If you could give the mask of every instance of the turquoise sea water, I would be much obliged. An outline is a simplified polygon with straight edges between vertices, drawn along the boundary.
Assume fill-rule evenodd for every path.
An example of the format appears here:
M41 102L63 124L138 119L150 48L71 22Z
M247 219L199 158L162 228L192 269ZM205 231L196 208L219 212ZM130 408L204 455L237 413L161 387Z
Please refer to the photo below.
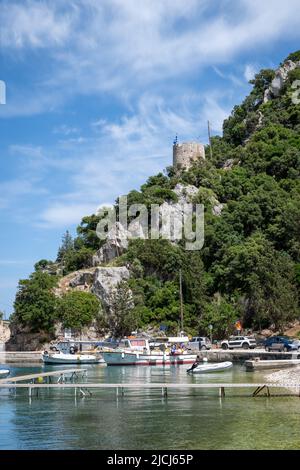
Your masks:
M161 397L160 390L126 391L125 396L117 398L114 390L93 391L93 396L75 399L74 390L60 389L62 390L41 390L39 398L33 397L30 401L26 390L19 390L16 397L5 390L0 390L0 449L162 449L300 449L300 399L296 397L266 397L250 398L250 389L226 391L226 397L222 399L218 397L218 390L177 390L169 392L168 399ZM197 376L189 376L186 372L187 366L159 367L105 367L98 365L89 365L86 382L185 382L189 383L226 382L259 382L263 374L246 372L241 365L226 372ZM63 368L67 366L50 367L24 365L10 367L13 376Z

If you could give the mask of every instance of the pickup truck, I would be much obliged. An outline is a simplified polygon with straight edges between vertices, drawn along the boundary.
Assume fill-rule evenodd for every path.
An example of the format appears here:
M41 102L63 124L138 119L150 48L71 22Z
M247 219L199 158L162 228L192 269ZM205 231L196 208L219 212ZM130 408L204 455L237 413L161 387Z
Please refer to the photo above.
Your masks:
M257 345L255 338L250 337L246 336L242 336L238 335L240 336L232 336L227 340L223 340L221 343L221 348L225 350L228 349L234 349L238 348L249 349L254 349Z

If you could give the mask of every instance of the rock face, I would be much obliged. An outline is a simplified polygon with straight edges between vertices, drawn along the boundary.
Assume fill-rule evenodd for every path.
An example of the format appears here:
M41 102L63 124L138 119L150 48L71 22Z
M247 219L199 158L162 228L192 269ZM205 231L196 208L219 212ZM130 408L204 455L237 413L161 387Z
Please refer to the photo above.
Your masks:
M0 343L6 343L9 339L11 334L9 326L9 322L5 321L0 321Z
M105 243L92 258L92 262L93 266L98 266L104 263L106 263L119 256L122 255L128 246L128 234L124 227L119 223L121 222L116 222L113 228L109 231L107 235L107 239Z
M130 276L129 270L124 266L122 267L110 267L112 268L101 267L97 268L95 272L93 283L91 291L102 301L105 306L109 306L110 298L111 294L113 293L117 286L120 282L128 280Z
M69 286L73 288L80 286L83 286L87 288L92 284L94 276L94 274L88 271L86 272L81 272L77 274L75 278L74 278L70 281Z
M228 159L223 163L222 168L223 170L227 171L232 169L234 165L234 159Z
M196 196L198 192L198 188L192 185L185 185L178 183L173 190L173 191L178 197L178 203L181 204L188 203L192 202L192 199Z
M5 346L6 351L42 351L45 347L45 345L49 344L53 337L45 332L32 333L28 327L24 327L17 323L12 322L10 325L11 335Z
M287 79L290 72L296 68L300 67L300 61L295 62L288 60L279 68L275 72L275 77L271 83L270 87L265 90L264 99L264 103L270 101L273 97L277 97L279 96L284 84Z
M216 201L212 208L212 211L213 215L218 216L220 216L222 213L223 207L224 209L224 204L223 204L218 201Z

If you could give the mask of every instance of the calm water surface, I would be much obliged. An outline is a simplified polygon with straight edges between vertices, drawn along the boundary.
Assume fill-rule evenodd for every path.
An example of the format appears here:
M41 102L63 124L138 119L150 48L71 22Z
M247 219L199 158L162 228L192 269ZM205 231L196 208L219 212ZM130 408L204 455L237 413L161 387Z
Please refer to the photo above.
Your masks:
M4 390L0 390L0 449L262 449L300 449L300 401L297 397L249 398L250 389L226 391L226 398L219 399L217 390L190 390L170 391L167 399L162 398L159 390L146 391L126 391L125 397L116 398L115 390L94 391L91 398L74 397L74 390L42 390L39 398L33 398L30 402L26 391L18 390L16 398ZM85 366L88 370L87 382L183 382L187 383L228 382L259 382L263 377L261 373L245 372L241 365L225 372L200 376L189 376L186 372L188 366L158 367L105 367L98 365ZM63 368L67 366L23 366L10 366L11 375L19 375Z

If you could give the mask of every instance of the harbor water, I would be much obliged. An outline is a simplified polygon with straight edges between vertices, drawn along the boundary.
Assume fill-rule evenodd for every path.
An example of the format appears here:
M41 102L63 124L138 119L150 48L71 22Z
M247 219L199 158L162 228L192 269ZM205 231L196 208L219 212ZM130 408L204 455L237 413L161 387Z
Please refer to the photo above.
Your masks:
M300 399L296 397L251 397L252 389L240 389L226 390L226 398L219 398L217 389L180 389L170 391L167 398L161 396L160 390L126 390L124 397L116 395L115 389L94 390L91 397L74 397L74 390L62 389L41 390L39 397L29 399L27 390L18 390L16 396L7 390L0 390L0 449L52 449L167 449L300 449ZM246 372L243 366L235 365L232 369L219 373L191 376L185 372L189 366L143 367L109 367L98 365L87 365L88 373L84 380L88 382L111 383L132 382L137 383L164 382L203 383L213 382L224 383L237 382L242 383L261 382L264 376L262 372ZM11 366L11 375L21 375L63 369L68 367L60 366L25 365Z

